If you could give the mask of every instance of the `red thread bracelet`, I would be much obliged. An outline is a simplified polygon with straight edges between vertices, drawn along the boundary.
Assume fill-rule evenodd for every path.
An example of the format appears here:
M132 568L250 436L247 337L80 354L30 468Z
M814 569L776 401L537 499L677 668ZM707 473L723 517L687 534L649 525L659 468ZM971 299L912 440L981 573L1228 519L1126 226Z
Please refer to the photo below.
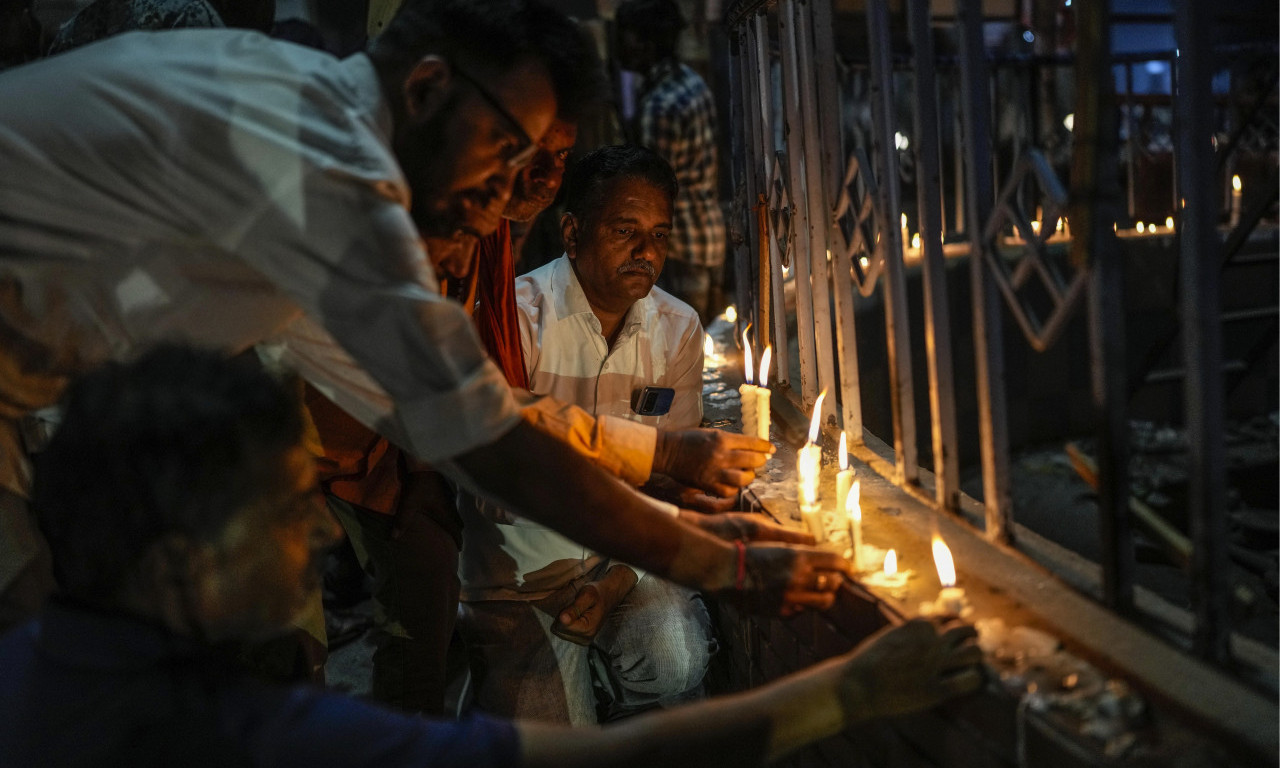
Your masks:
M741 591L744 589L746 573L746 548L745 543L741 540L735 540L735 544L737 549L737 562L736 577L734 587L736 591Z

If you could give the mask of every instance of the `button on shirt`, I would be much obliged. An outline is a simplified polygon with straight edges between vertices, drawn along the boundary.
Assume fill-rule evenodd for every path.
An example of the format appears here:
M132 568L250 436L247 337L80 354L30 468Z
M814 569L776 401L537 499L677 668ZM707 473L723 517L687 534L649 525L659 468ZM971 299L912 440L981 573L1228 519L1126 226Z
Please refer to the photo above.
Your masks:
M580 406L597 417L613 417L648 423L668 429L687 429L699 426L702 415L703 330L695 310L657 287L631 307L611 349L566 255L516 280L522 342L532 392ZM459 506L465 528L460 574L463 600L505 599L536 600L547 596L563 585L593 569L601 560L593 553L559 533L463 493ZM663 416L640 416L631 409L632 394L644 386L669 387L676 390L669 414ZM651 503L671 515L678 514L677 507L650 499Z
M391 116L372 62L362 54L342 60L247 31L184 30L128 34L0 73L0 388L0 486L23 493L15 418L55 399L64 377L156 342L173 339L238 351L280 332L286 359L294 337L327 350L324 355L298 355L303 375L352 414L426 460L440 460L491 442L516 424L520 414L502 374L486 357L468 318L458 305L443 298L407 208L410 191L391 149Z

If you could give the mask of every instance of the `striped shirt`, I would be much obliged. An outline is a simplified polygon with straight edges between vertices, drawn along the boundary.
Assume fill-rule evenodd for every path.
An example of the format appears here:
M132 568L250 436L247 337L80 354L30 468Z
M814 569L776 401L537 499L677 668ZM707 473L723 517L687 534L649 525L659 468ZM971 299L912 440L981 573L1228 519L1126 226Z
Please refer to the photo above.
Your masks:
M701 266L719 266L724 262L726 237L725 224L717 193L717 152L714 102L710 91L700 76L687 66L673 61L656 64L646 76L639 111L639 143L652 149L671 164L680 186L674 205L674 223L668 259Z
M522 342L532 392L575 404L598 417L620 417L670 429L695 428L702 418L703 329L694 310L657 287L631 307L613 347L609 348L567 256L562 257L516 280ZM463 600L540 599L597 566L601 558L566 537L512 513L464 496L458 505L466 530L460 564ZM645 386L668 387L676 390L670 412L664 416L640 416L631 409L632 394ZM654 501L672 515L679 510Z

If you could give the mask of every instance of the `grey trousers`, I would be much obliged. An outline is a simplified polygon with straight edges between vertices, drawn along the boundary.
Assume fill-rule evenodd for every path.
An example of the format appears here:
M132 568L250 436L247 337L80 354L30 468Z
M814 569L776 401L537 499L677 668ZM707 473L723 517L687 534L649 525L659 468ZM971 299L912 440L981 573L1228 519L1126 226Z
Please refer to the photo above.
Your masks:
M580 585L599 577L609 562L538 602L493 600L464 602L459 625L470 652L475 705L483 711L505 717L578 725L591 724L655 707L671 705L702 696L702 679L716 646L707 609L701 595L651 575L644 576L608 617L590 646L581 646L555 636L550 629L559 611L571 602Z

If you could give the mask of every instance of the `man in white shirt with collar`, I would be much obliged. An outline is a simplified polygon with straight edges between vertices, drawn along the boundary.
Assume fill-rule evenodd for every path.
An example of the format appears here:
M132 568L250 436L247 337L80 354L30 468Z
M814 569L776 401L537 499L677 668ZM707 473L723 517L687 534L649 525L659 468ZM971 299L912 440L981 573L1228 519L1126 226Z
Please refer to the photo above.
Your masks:
M504 716L585 724L597 721L591 678L607 692L606 718L695 696L714 647L707 610L699 595L598 555L554 531L494 507L465 501L460 507L466 530L461 561L462 599L468 605L462 626L475 660L477 705ZM668 162L649 150L632 145L600 148L577 163L565 179L566 211L561 223L566 255L516 280L520 327L531 392L576 404L596 416L615 416L676 430L698 427L701 420L702 326L693 308L654 286L665 259L677 182Z

